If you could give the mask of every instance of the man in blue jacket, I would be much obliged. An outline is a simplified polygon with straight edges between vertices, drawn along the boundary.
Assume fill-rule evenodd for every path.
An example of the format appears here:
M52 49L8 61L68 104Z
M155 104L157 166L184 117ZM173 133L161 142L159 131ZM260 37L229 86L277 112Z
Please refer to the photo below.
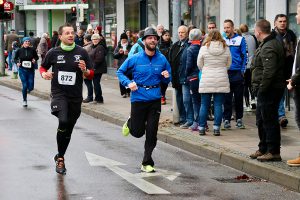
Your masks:
M171 68L167 60L163 54L159 53L156 49L159 37L153 28L150 27L145 29L145 33L142 39L145 45L145 50L138 53L127 59L121 66L117 72L117 75L121 84L126 87L130 88L131 92L131 112L130 117L124 125L123 124L122 132L124 136L128 136L130 134L137 138L141 138L146 132L145 150L141 170L148 173L155 172L154 166L154 162L152 158L152 154L157 142L157 134L161 109L161 98L160 83L169 83L171 78L170 79ZM132 76L132 81L127 77L130 73Z
M239 35L234 32L234 24L232 20L226 19L224 22L224 32L226 35L225 40L230 49L232 59L232 63L228 72L229 79L230 83L230 93L225 95L224 110L223 119L224 117L224 129L232 128L230 122L232 114L232 100L234 95L235 108L236 116L236 127L241 129L245 128L242 120L243 116L243 103L244 81L244 75L246 67L247 61L247 54L246 52L247 48L245 38Z

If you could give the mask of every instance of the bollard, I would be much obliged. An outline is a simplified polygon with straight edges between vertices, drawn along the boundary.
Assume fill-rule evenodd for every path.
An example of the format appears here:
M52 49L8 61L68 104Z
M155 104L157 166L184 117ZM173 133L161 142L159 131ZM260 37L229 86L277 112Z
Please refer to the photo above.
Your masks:
M175 88L172 88L172 104L173 120L173 124L179 123L180 122L179 113L179 112L176 99L176 95Z

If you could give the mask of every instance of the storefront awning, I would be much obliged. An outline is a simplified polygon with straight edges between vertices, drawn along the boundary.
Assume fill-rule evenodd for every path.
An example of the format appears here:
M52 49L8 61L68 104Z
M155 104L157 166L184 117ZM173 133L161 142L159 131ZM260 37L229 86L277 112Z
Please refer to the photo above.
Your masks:
M42 4L44 5L25 5L24 4L23 9L21 9L21 6L20 9L21 10L62 10L71 9L71 7L76 7L76 4L59 4L61 5L53 4L46 4L48 5ZM89 5L87 4L79 4L79 7L83 7L84 9L88 9L89 7Z

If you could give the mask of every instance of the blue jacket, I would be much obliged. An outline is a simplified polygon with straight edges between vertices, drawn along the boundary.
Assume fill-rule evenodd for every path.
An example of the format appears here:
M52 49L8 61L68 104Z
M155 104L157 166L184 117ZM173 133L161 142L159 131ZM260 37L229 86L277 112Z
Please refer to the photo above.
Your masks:
M192 46L188 47L187 52L186 71L186 74L187 78L194 76L198 76L199 74L199 69L197 65L197 58L199 53L200 47L200 45L196 44L192 44L190 45Z
M224 38L226 42L226 43L230 49L232 59L232 63L229 70L238 70L242 72L242 75L245 71L247 62L247 47L246 42L244 37L240 36L237 34L236 34L231 38L226 37Z
M144 51L143 47L140 46L138 42L136 42L131 48L130 52L128 54L128 58L132 57L133 55L139 52ZM139 38L138 41L143 42L141 38Z
M170 83L171 77L171 68L169 63L163 54L156 51L155 55L154 55L150 61L149 57L143 50L129 58L124 62L116 73L120 82L123 86L128 87L128 84L134 81L138 86L138 90L131 92L131 102L146 102L161 99L161 93L159 85L162 82L166 84ZM160 73L165 70L169 71L170 77L165 79ZM154 88L145 88L142 86L157 86ZM133 79L131 80L126 76L130 74L132 75Z

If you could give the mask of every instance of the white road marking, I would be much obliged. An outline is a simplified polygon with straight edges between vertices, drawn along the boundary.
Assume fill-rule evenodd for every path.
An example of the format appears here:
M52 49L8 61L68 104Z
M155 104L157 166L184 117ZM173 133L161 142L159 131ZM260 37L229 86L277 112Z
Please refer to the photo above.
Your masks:
M102 166L106 167L112 171L117 174L130 183L134 185L143 191L148 194L169 194L171 193L157 186L142 179L143 178L136 175L137 174L132 174L118 167L120 165L125 165L125 164L106 158L98 155L87 152L85 152L87 160L91 166Z

